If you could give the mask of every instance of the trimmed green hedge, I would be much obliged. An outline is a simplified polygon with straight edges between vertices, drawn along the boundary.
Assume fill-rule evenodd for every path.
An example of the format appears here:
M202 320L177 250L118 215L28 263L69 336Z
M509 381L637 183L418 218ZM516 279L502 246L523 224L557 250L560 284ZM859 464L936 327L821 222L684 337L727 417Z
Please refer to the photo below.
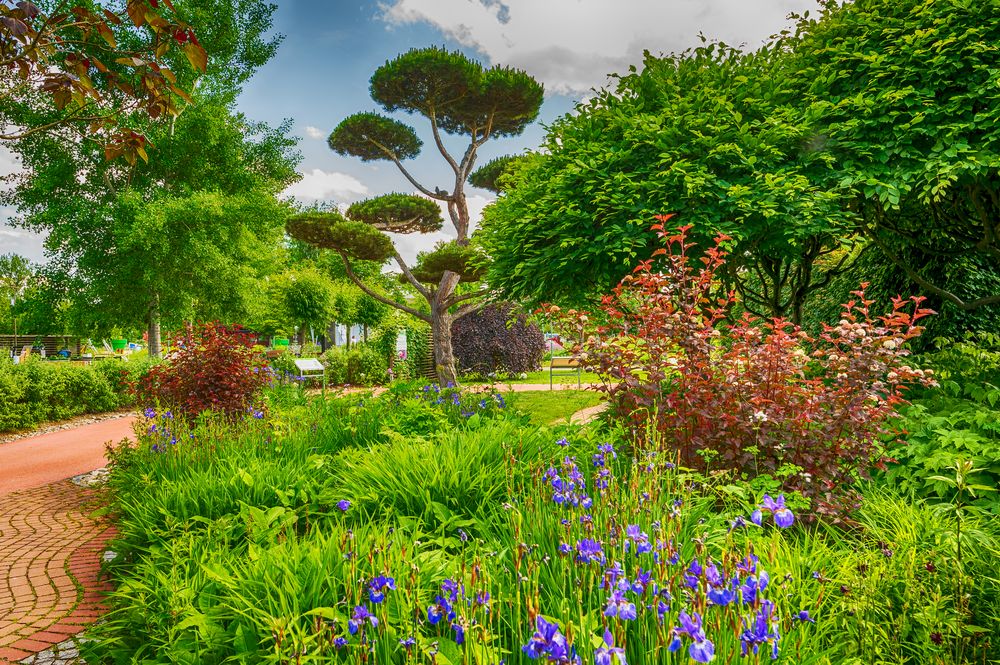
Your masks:
M17 365L3 358L0 362L0 432L30 429L44 422L61 420L88 413L101 413L131 406L134 402L128 386L148 370L150 363L142 361L119 362L110 361L84 366L62 362L33 360Z

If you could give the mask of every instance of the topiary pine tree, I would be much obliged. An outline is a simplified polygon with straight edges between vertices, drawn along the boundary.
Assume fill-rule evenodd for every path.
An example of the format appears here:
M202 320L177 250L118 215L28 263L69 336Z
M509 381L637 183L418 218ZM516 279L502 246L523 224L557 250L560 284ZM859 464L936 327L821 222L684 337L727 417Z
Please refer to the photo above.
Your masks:
M470 218L464 188L475 164L479 148L491 138L518 135L536 118L543 99L543 86L522 71L498 66L487 68L459 53L433 47L411 50L377 68L370 81L370 96L388 112L400 111L419 114L430 123L435 145L454 173L454 183L448 190L423 186L401 163L418 155L423 144L410 126L379 113L358 113L343 120L328 138L329 147L339 154L355 156L363 161L386 160L393 162L409 183L423 195L389 194L351 205L345 216L335 212L310 212L293 216L285 226L290 235L311 244L336 251L343 259L348 277L374 298L428 322L432 327L437 375L440 383L458 382L451 338L452 322L476 310L485 291L480 289L458 293L459 283L477 281L481 274L475 250L470 245ZM429 303L429 314L382 294L359 278L352 267L352 261L367 260L382 262L394 258L407 282ZM457 238L421 255L411 270L385 233L430 233L444 226L440 209L433 201L445 202ZM459 160L444 145L442 132L467 138L469 144Z

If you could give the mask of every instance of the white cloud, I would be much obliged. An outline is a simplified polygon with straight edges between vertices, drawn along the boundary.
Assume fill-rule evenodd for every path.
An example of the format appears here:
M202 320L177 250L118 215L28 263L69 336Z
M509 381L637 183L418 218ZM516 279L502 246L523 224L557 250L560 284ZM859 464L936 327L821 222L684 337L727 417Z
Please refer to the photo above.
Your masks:
M312 126L307 126L303 129L308 137L314 139L323 139L326 135L324 131L316 127Z
M630 65L640 65L644 48L656 54L678 52L697 44L699 32L732 45L756 46L788 25L787 14L816 8L816 0L393 0L382 5L383 17L390 25L426 22L461 44L478 50L489 62L522 68L545 84L547 92L576 95L607 84L608 73L625 73Z
M353 176L338 172L327 172L320 169L312 169L303 174L302 179L287 188L283 193L304 202L312 202L330 200L340 203L347 201L354 201L364 197L369 193L369 188Z

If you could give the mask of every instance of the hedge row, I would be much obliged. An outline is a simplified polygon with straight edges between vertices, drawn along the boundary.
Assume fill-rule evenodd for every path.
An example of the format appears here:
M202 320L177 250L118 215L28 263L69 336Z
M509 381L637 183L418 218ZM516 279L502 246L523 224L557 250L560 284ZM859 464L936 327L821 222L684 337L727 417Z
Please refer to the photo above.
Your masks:
M120 362L111 360L86 366L74 365L64 362L33 360L16 365L5 359L0 359L0 432L31 429L44 422L61 420L84 414L102 413L131 406L135 401L128 387L149 369L151 363L143 361Z

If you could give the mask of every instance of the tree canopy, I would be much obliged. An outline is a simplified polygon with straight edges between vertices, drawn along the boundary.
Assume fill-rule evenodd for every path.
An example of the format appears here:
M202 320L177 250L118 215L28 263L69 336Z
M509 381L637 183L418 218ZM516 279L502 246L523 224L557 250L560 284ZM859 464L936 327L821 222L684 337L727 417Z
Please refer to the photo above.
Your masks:
M267 36L274 6L257 0L178 0L178 9L217 19L199 38L212 55L213 67L205 74L192 103L169 124L147 121L141 126L156 146L156 159L130 164L107 160L100 146L56 133L38 133L14 142L25 168L3 200L19 209L21 226L47 233L46 249L55 279L73 303L74 316L81 328L133 327L148 321L151 333L162 312L165 322L176 323L193 316L232 320L246 313L248 299L254 292L252 280L278 268L283 221L290 210L276 198L298 176L294 168L298 160L288 123L275 127L253 122L235 110L235 99L248 75L273 54L278 40Z
M657 57L647 54L643 68L619 76L618 84L552 124L542 151L507 168L505 194L484 213L483 242L493 260L488 279L517 300L578 302L608 290L654 249L650 225L655 214L674 213L677 225L692 225L691 237L703 246L718 232L730 236L733 261L725 279L742 293L745 305L759 313L800 319L807 300L847 271L862 253L877 248L925 292L964 308L1000 301L1000 294L965 299L922 278L904 247L941 256L982 253L997 261L998 167L996 132L998 51L991 46L1000 36L1000 7L995 3L859 0L849 3L826 3L817 17L799 16L796 27L751 54L713 43L679 55Z

